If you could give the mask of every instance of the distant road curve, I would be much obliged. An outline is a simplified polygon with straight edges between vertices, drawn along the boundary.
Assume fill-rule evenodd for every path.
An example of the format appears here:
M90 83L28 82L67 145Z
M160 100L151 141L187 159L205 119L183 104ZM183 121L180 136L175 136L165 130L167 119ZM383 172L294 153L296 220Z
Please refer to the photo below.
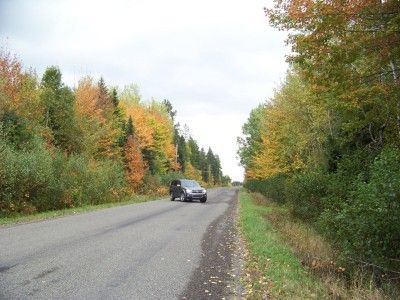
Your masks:
M166 199L139 204L117 207L33 223L4 227L0 227L0 299L186 299L221 298L233 295L232 254L235 237L234 218L237 201L237 188L217 188L209 191L207 203L170 201Z

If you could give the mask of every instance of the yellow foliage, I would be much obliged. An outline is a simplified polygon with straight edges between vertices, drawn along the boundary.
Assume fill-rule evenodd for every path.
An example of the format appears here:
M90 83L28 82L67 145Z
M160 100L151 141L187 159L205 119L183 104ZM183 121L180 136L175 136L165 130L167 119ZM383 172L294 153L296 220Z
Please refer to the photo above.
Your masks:
M267 178L282 173L292 172L304 168L307 162L313 161L313 157L319 157L324 139L325 133L328 129L329 119L327 115L322 113L323 105L315 103L316 99L310 96L307 90L294 75L289 74L287 82L275 96L265 107L263 113L263 123L261 137L261 145L258 153L254 155L251 167L246 170L246 177L262 179Z
M131 117L133 122L134 130L141 150L150 150L155 153L156 164L159 172L164 173L170 170L179 170L180 166L176 161L176 150L175 146L172 142L174 133L172 120L168 116L161 108L153 104L148 106L138 101L122 101L121 105L126 114L127 118Z
M23 117L34 123L39 123L43 117L43 108L40 102L36 79L32 74L23 71L21 63L9 53L5 52L0 49L0 111L14 111L18 112L18 115Z
M185 172L185 176L188 178L193 179L199 182L203 181L202 180L202 177L200 171L193 167L193 166L189 161L186 166Z
M123 108L126 113L128 118L131 117L133 121L136 136L138 140L139 145L141 149L144 149L152 147L154 142L153 137L153 129L148 126L149 121L148 120L148 116L146 113L146 109L140 104L126 103L122 103Z
M77 122L79 127L83 133L84 139L84 151L90 156L99 156L116 157L120 153L116 145L116 140L119 133L118 129L113 127L113 123L111 122L112 114L108 105L105 106L98 102L101 100L99 87L98 87L89 76L80 81L76 90L75 91L75 109Z

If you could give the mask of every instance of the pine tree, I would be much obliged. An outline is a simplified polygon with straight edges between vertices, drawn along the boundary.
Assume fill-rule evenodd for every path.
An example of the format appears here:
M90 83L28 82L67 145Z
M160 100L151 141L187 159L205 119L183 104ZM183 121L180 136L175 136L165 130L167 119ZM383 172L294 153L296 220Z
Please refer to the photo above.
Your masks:
M41 100L45 108L45 125L52 130L54 139L54 145L63 149L69 152L77 151L80 147L79 142L80 133L77 128L74 119L74 103L75 99L72 91L68 87L64 86L61 80L61 73L58 67L53 66L46 69L41 82Z
M176 110L173 110L173 107L170 101L166 99L164 99L162 103L165 107L172 121L174 122L175 117L177 112Z
M111 91L110 99L111 97L111 99L115 110L117 111L119 103L118 94L116 88L113 88Z
M186 142L183 136L179 136L178 139L177 147L178 147L177 151L178 157L178 161L181 167L181 170L184 174L186 170L187 160L187 159Z

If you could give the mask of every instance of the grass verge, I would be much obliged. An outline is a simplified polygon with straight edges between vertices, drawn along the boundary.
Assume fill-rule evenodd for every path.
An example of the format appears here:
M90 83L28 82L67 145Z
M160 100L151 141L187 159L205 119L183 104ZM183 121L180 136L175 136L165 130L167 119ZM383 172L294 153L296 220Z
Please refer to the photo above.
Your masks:
M293 219L287 207L278 205L268 200L260 194L251 194L242 190L240 194L241 211L240 216L241 229L247 243L250 254L248 258L246 283L250 292L249 298L258 299L265 298L267 290L269 298L285 299L398 299L397 289L389 289L385 292L376 286L370 275L361 272L348 274L345 269L336 264L336 254L328 242L326 241L309 225Z
M280 234L265 217L273 208L263 205L257 204L249 193L242 190L240 193L240 222L241 230L247 244L249 255L247 265L247 279L244 280L247 287L249 299L263 299L267 298L282 299L328 299L328 293L313 275L305 269L288 244L284 240Z
M136 203L140 203L160 199L166 197L164 196L135 195L118 202L105 203L97 205L87 205L79 207L71 208L60 210L49 211L37 213L29 215L17 214L12 216L0 218L0 225L10 225L20 223L24 223L44 220L63 216L76 214L118 206L122 206Z

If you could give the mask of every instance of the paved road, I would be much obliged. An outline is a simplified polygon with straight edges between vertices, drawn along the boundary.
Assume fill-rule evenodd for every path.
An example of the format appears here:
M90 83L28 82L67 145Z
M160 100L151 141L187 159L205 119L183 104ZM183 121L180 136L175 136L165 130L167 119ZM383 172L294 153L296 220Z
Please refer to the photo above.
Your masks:
M234 258L232 254L235 236L234 225L234 217L237 200L237 190L232 188L222 188L209 191L209 198L207 203L170 201L166 199L134 205L118 207L39 222L0 228L0 299L190 299L220 298L232 296L232 285Z

